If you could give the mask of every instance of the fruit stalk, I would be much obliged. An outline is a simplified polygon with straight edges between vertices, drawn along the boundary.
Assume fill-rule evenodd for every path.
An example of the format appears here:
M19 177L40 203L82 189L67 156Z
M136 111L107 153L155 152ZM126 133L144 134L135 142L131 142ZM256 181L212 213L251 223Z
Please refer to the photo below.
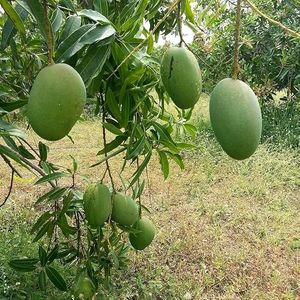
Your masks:
M44 15L45 25L45 31L47 36L47 40L48 58L48 65L54 64L53 57L53 43L52 34L50 28L49 20L48 15L48 0L43 0Z
M232 78L234 79L238 79L239 69L239 61L238 63L239 57L239 47L240 35L241 17L241 0L237 0L236 13L236 18L235 33L235 37L234 56L233 69Z
M177 17L177 21L178 31L180 39L179 43L179 47L182 47L183 39L182 30L182 26L181 9L181 2L178 3Z

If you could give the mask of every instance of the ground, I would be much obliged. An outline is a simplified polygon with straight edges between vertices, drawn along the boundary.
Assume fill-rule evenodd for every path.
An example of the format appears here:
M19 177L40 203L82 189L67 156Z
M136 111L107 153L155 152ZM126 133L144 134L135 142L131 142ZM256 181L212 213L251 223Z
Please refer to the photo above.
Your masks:
M240 162L227 158L207 129L207 104L196 110L193 122L199 127L200 132L196 142L199 149L183 153L186 167L182 172L177 166L172 165L170 178L164 182L157 158L154 158L148 170L149 184L142 201L149 209L157 230L157 235L151 246L142 252L131 251L128 268L124 271L115 273L113 279L114 285L107 299L287 299L300 299L300 213L300 170L299 151L279 148L269 144L262 144L252 158ZM26 293L35 287L35 275L17 274L8 267L7 262L14 255L30 255L37 247L32 244L29 229L36 217L37 211L41 209L33 205L37 196L41 193L41 188L31 185L36 179L32 174L24 172L24 179L18 179L8 202L0 211L0 299L8 299L8 295L22 291ZM100 121L84 121L77 124L71 133L75 144L66 138L51 145L50 160L60 165L71 165L70 153L78 160L81 174L88 175L93 182L102 176L104 166L88 168L97 161L96 152L102 147ZM10 174L0 160L0 199L4 199ZM56 294L49 283L48 297L31 299L67 299L60 293ZM122 162L122 156L112 160L112 167L115 179ZM83 178L77 177L78 187L86 187L87 183ZM38 139L33 133L29 133L31 140L36 143ZM21 297L13 296L9 299L26 299ZM121 182L116 180L117 187L121 187Z

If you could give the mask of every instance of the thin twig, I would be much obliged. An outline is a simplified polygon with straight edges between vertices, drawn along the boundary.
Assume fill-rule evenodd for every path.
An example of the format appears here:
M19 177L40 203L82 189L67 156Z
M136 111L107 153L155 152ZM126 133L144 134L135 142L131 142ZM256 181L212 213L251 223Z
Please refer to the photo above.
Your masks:
M27 159L25 158L17 152L11 149L10 149L14 154L15 155L24 163L41 175L44 176L46 175L42 169L35 165ZM49 183L52 187L56 187L56 185L51 181L49 181ZM15 168L15 172L19 175L19 172L18 174Z
M103 139L104 145L104 155L106 159L105 161L108 174L109 175L113 190L115 191L115 188L113 179L108 160L108 156L106 146L107 148L106 130L104 126L102 126ZM106 123L105 122L105 118L104 101L103 95L104 94L100 93L100 97L102 109L102 124Z
M281 28L285 32L297 38L300 38L300 33L293 30L289 28L283 24L276 20L275 20L259 10L250 0L242 0L244 1L258 14L272 24L277 26Z
M138 198L139 206L139 215L141 219L142 216L142 204L141 193L139 193L139 200ZM137 169L139 169L140 165L139 162L139 158L138 156L136 161L137 165ZM137 183L139 188L140 188L140 178L138 177Z
M191 51L197 58L199 60L210 69L212 67L201 57L188 45L184 39L182 39L182 41L189 51Z
M22 177L22 176L18 171L12 164L8 158L2 154L0 154L5 163L11 168L11 170L15 172L21 179Z
M121 148L117 150L116 151L111 153L112 154L107 154L107 156L102 159L98 162L94 164L91 166L89 167L91 168L99 165L111 158L125 151L127 149L125 148Z
M50 25L48 15L48 0L43 0L44 16L45 26L45 30L47 37L48 58L48 65L50 65L54 63L53 58L53 43L52 34L50 29Z
M232 78L234 79L238 79L239 69L240 69L239 64L239 48L240 36L241 18L241 0L237 0L236 13L236 18L235 33L235 37L234 54L233 69Z
M18 138L18 139L21 144L21 141L25 143L40 159L40 154L35 150L33 146L29 145L31 144L29 143L23 138Z
M11 172L11 177L9 189L7 194L4 200L0 205L0 208L4 206L9 198L11 194L13 186L14 180L14 174L15 172L13 168Z
M78 212L75 212L75 216L77 231L77 243L78 255L80 261L81 258L81 254L80 250L81 244L81 233L80 218Z

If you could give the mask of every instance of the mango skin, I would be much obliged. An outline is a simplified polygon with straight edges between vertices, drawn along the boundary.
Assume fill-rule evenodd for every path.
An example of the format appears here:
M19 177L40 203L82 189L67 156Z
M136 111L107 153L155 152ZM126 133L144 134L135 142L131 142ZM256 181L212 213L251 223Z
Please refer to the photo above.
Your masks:
M113 196L112 219L119 224L123 226L130 226L134 224L138 219L139 215L139 210L137 205L135 201L129 197L121 193L117 193L113 195Z
M96 288L95 288L94 284L91 279L87 276L83 274L81 274L78 279L75 285L74 290L74 295L75 299L88 300L92 300L93 297L95 293Z
M167 92L177 107L184 109L192 108L196 103L199 99L202 89L202 84L201 73L200 68L198 62L193 53L186 49L177 47L172 47L167 50L164 55L162 60L160 69L162 82Z
M230 78L227 78L220 81L215 87L211 95L209 107L211 124L216 137L225 152L231 157L238 160L242 160L251 156L256 150L260 141L262 128L262 117L259 103L256 96L250 87L245 83L239 80L235 80Z
M155 227L153 223L148 219L147 218L143 218L139 220L134 224L133 228L140 231L141 232L134 233L130 233L129 235L129 239L132 246L137 250L143 250L148 246L150 245L155 236Z
M68 134L82 113L86 100L86 91L84 83L82 79L75 69L68 65L62 63L60 64L53 64L42 69L37 76L34 82L30 93L27 110L29 122L34 131L42 138L49 141L55 141L60 139Z
M98 183L89 186L85 192L83 198L83 202L86 220L87 220L89 225L93 228L98 228L99 226L103 226L105 222L109 217L111 213L112 209L112 205L111 194L108 188L104 184Z

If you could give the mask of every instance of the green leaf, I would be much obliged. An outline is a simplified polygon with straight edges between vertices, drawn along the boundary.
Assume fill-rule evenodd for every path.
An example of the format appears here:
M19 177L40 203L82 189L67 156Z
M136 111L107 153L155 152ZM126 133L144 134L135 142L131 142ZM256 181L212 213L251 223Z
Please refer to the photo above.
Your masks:
M77 231L77 228L70 226L68 223L66 215L63 213L62 215L61 213L58 223L58 225L64 235L67 237L70 235L74 235Z
M167 156L165 152L163 151L159 151L158 149L157 153L158 152L160 159L160 163L163 174L164 175L164 179L166 179L168 177L169 173L169 164Z
M168 151L166 151L167 155L181 168L182 171L184 168L184 163L181 156L179 154L175 154Z
M154 41L153 34L151 33L149 33L147 47L147 54L151 54L153 52L154 46Z
M90 24L86 24L88 25L84 25L75 31L69 36L64 40L62 41L57 50L56 57L56 58L58 62L62 62L66 60L71 57L84 47L84 44L80 42L83 37L88 34L91 30L95 28L97 26Z
M54 247L49 253L47 257L47 260L49 264L52 262L53 262L53 260L57 258L59 253L59 246L57 243Z
M107 0L94 0L94 6L95 10L106 16L108 13L108 5Z
M190 124L185 124L183 125L185 130L194 138L196 137L197 132L197 128L194 126Z
M9 19L5 22L5 23L3 27L2 32L1 49L4 50L9 45L11 38L15 35L17 31L16 30L13 22ZM28 13L21 5L17 4L15 8L16 12L20 17L22 21L25 21L28 15Z
M48 150L49 150L47 146L41 142L39 142L38 147L39 147L40 159L41 161L45 161L47 160Z
M73 168L72 173L75 174L77 172L78 168L78 163L76 159L71 155L70 156L72 160L72 164Z
M177 143L177 147L180 149L194 149L198 147L194 145L189 143Z
M19 156L12 150L9 148L3 145L0 145L0 153L1 153L10 158L24 167L28 169L30 168L24 163L23 163Z
M142 173L148 164L150 160L152 153L153 152L149 152L145 158L144 160L136 171L133 175L132 178L133 176L133 178L129 186L129 188L139 179Z
M8 0L0 0L0 4L10 19L13 23L17 30L25 37L25 28L22 20L20 16L12 6Z
M99 44L94 44L89 47L86 53L81 62L76 68L76 69L79 73L86 84L88 86L95 77L97 77L102 70L103 67L110 55L110 47L104 46L102 46L100 42Z
M121 119L120 126L126 128L128 124L130 116L131 108L131 103L130 98L127 92L122 102L122 109L121 114L122 118Z
M184 11L187 18L192 24L195 24L195 18L191 7L190 0L185 0L185 4Z
M81 19L80 17L75 15L70 15L66 20L64 28L62 32L60 40L64 40L68 37L74 32L80 28L81 23Z
M48 221L51 216L51 213L48 211L47 211L41 215L33 226L30 232L32 234L38 230L46 221Z
M86 17L96 22L98 22L102 24L109 24L111 23L105 16L100 13L99 12L87 9L85 9L78 12L78 15Z
M175 148L176 146L176 145L170 135L166 128L160 124L156 122L152 122L152 124L155 129L159 135L158 140L161 141L161 140L166 141L173 145Z
M22 100L15 101L9 102L2 102L0 99L0 107L4 109L5 111L10 112L11 112L17 109L22 107L28 103L28 101Z
M55 9L52 15L51 21L53 33L56 33L59 29L63 22L64 13L58 8L56 9Z
M42 238L47 232L50 228L52 224L49 220L48 222L45 223L40 229L35 237L34 236L33 242L36 242Z
M84 36L83 37L80 42L86 45L88 44L92 44L96 42L102 41L111 37L114 36L115 32L116 32L114 28L110 25L102 26L103 25L98 25Z
M57 270L49 266L48 265L45 269L47 275L50 280L58 289L62 291L66 291L67 290L67 286L65 281L62 276L61 276Z
M47 254L45 250L42 246L39 246L39 259L42 267L44 267L46 265L47 261Z
M35 156L30 153L24 146L20 145L18 148L18 152L24 157L31 160L35 159Z
M38 204L42 202L46 199L48 199L50 201L57 200L59 199L69 191L69 189L67 188L61 188L57 187L55 188L54 188L45 194L40 197L36 202L36 204Z
M25 272L29 272L34 271L37 267L37 265L36 265L39 261L38 259L32 258L25 258L23 259L13 259L9 262L9 266L16 270L16 271Z
M140 185L137 184L135 191L134 189L133 199L135 199L139 198L142 194L144 190L145 186L145 181L144 179Z
M38 276L38 280L39 288L43 291L47 290L46 289L46 274L44 270L41 270Z
M47 37L46 26L45 18L43 8L40 2L41 1L33 0L26 0L26 3L30 9L29 13L33 16L37 23L37 27L38 27L41 33L44 37L45 41L47 41ZM49 28L52 35L52 27L50 21L48 20L50 24Z
M126 136L117 136L114 140L107 144L106 145L103 149L98 152L97 155L101 155L105 153L105 149L107 154L109 152L121 145L127 138Z
M73 3L73 0L61 0L61 4L64 4L65 6L66 7L73 11L75 13L76 13L76 9Z
M15 141L14 140L14 139L9 136L3 136L3 139L8 146L15 151L18 151L18 147Z
M119 108L118 103L113 92L109 86L108 88L105 95L105 104L110 111L112 115L116 120L120 121L121 119L121 113Z
M112 133L116 135L123 135L123 132L118 128L114 125L110 123L102 123L102 126L106 129Z
M44 176L37 181L36 181L35 185L47 182L58 179L64 177L69 177L70 175L70 174L62 172L55 172Z
M20 130L15 128L15 127L8 123L4 121L0 118L0 135L7 135L14 136L22 138L26 138L25 134Z
M145 136L143 136L137 140L133 145L128 145L126 157L127 160L129 160L136 157L144 150L145 140L146 140Z

